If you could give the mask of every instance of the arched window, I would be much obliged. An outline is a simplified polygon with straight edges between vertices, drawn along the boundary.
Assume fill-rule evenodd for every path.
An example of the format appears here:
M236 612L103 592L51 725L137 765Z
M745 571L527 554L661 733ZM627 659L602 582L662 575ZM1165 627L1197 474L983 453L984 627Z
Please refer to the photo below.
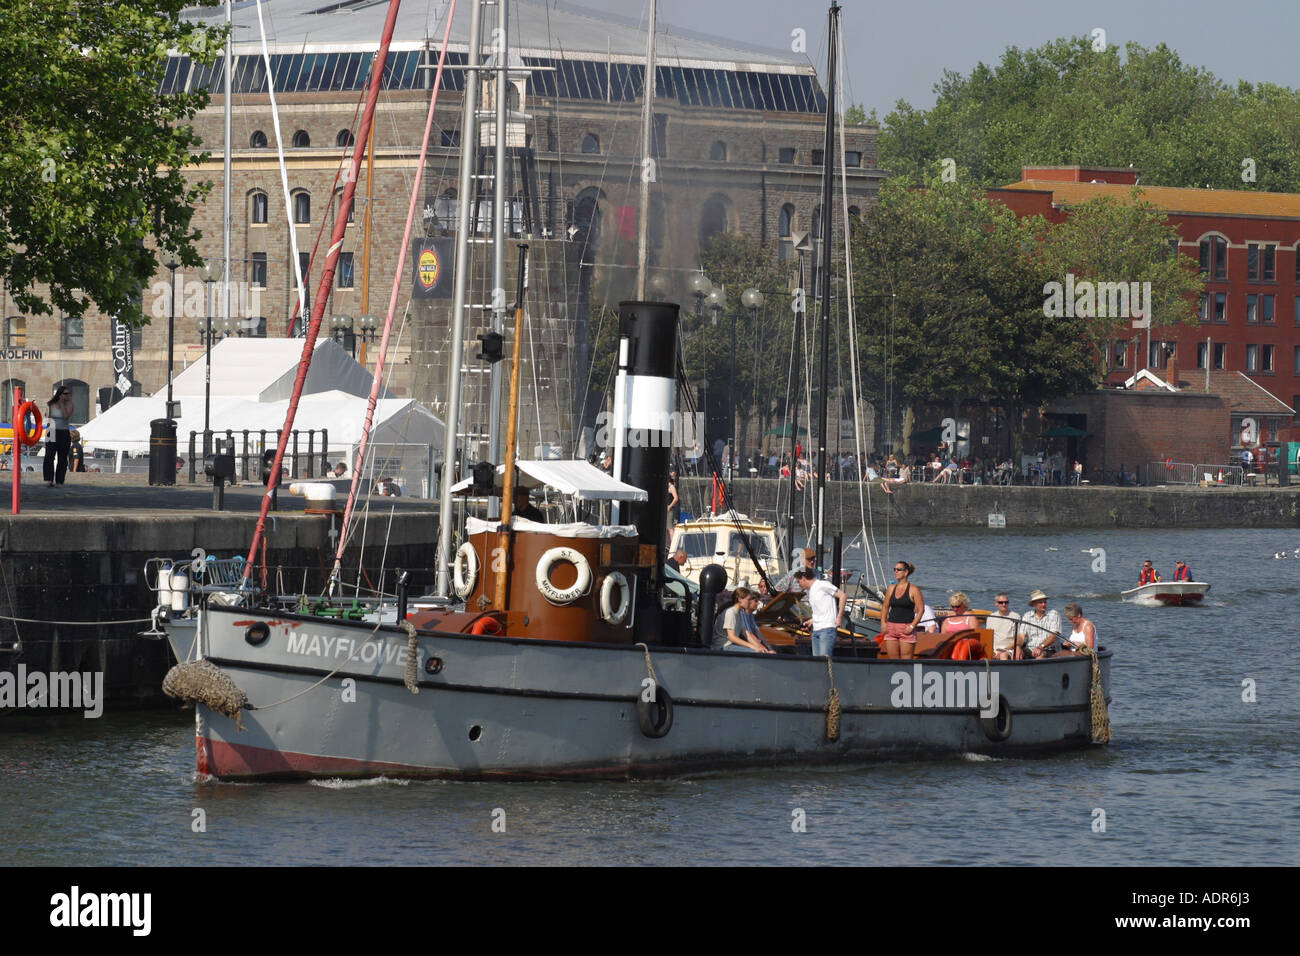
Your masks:
M255 130L250 137L249 145L253 148L264 148L268 146L268 142L266 134L260 130Z
M702 248L713 236L728 231L728 208L730 204L726 197L715 194L706 201L701 209L699 232L699 241Z
M725 142L721 141L716 141L710 146L709 159L715 161L725 161L727 158L727 146Z
M340 129L336 135L336 146L343 147L352 146L355 140L354 134L349 129Z
M304 148L310 146L310 135L304 130L299 130L294 133L292 141L292 146L296 148Z
M849 206L848 213L851 218L858 219L861 215L861 209L855 205L853 206Z
M792 229L796 210L794 205L790 203L786 203L781 208L778 223L778 236L782 239L790 239L792 234Z
M250 222L254 224L266 224L268 220L268 198L266 193L261 191L255 191L250 194L250 209L249 214Z
M1199 267L1202 274L1217 280L1226 279L1226 264L1228 248L1228 243L1224 237L1217 235L1210 235L1201 239L1199 243Z
M581 152L585 154L598 154L600 151L599 141L598 137L591 133L587 133L582 140L581 148Z
M26 318L22 316L12 316L5 319L5 340L7 348L21 348L26 346Z
M54 383L54 388L64 387L68 389L73 400L74 409L72 418L70 423L74 425L83 424L90 420L89 387L85 382L75 379L67 379Z
M580 263L590 264L594 257L594 251L600 238L602 216L599 202L602 197L600 191L593 186L579 193L572 204L569 218L568 233L570 240L578 247Z
M342 207L345 191L342 189L338 189L335 194L336 198L335 214L337 215L337 210ZM347 220L349 224L354 222L355 208L355 197L353 204L349 207Z
M13 392L15 388L22 388L26 398L26 382L20 379L12 378L0 383L0 416L6 422L12 422L13 398Z
M294 221L298 224L305 224L310 223L311 219L310 210L310 194L304 191L293 192L293 199Z
M815 242L822 238L822 207L819 205L814 208L811 220L812 226L811 225L810 239Z

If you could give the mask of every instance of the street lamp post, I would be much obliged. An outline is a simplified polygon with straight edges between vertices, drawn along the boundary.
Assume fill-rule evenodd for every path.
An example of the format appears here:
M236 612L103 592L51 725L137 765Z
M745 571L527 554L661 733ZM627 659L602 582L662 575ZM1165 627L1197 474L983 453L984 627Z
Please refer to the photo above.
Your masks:
M735 458L735 321L733 313L730 324L729 375L729 393L727 441L724 453L726 457L723 467L724 476L731 479L733 470L732 464ZM711 313L712 320L711 324L716 327L720 312L726 308L725 286L713 286L706 300Z
M741 300L742 304L749 312L751 332L755 341L755 354L757 357L758 323L758 312L764 302L764 296L757 288L749 287L742 292ZM757 368L755 364L755 387L757 389ZM733 340L733 356L735 351ZM734 316L733 318L733 330L734 328Z
M211 379L211 356L213 335L211 318L210 295L212 283L224 277L224 263L220 260L212 258L205 261L198 273L205 284L205 325L206 329L205 378L205 402L203 452L205 459L211 452L210 403Z
M166 418L173 421L176 417L173 396L174 331L175 317L175 274L180 263L175 257L171 257L164 264L170 273L170 289L168 335L167 382Z
M336 314L330 317L329 324L333 338L341 345L349 348L354 359L355 357L355 337L352 332L353 326L353 318L346 314Z
M358 320L358 326L360 330L361 352L360 364L364 366L366 362L366 345L376 338L379 326L379 318L373 314L367 313L360 316Z

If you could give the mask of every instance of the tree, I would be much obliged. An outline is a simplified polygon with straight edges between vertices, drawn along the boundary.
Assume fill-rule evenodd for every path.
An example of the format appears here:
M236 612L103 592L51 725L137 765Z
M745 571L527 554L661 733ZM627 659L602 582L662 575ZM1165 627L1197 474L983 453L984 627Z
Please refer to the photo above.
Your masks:
M182 171L207 157L194 152L200 141L185 122L207 103L207 92L159 94L169 50L191 57L192 62L211 63L220 51L224 28L210 29L180 20L187 0L143 0L131 3L87 3L76 0L7 0L0 8L0 98L10 106L0 127L0 272L18 308L30 314L81 314L93 303L104 313L141 324L138 292L159 270L156 254L146 240L191 266L201 262L192 245L199 234L189 228L194 208L211 185L187 183Z
M1095 49L1089 37L1061 38L1034 50L1007 49L996 67L980 63L966 76L947 71L935 86L935 108L920 112L903 100L885 118L879 140L880 165L914 184L926 181L947 158L953 161L959 178L988 188L1019 180L1023 166L1044 165L1135 166L1146 185L1300 191L1300 92L1268 84L1228 86L1206 70L1184 64L1176 53L1162 44L1149 50L1133 42L1126 46L1123 59L1117 46Z

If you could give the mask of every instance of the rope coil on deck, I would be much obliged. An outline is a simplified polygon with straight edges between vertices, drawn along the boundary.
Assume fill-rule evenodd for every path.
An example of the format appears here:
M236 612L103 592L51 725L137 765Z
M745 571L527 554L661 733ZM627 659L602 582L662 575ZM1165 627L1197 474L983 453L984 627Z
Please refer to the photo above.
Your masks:
M1082 644L1075 647L1077 652L1091 659L1090 716L1091 736L1094 743L1110 743L1112 736L1107 707L1100 677L1100 667L1098 655L1094 649Z
M232 678L207 659L184 662L172 667L164 677L162 689L168 696L189 703L202 703L210 709L236 721L238 730L242 730L242 710L255 709L248 701L246 694L235 684Z
M840 728L841 710L839 696L834 684L833 663L829 656L827 659L828 675L830 686L827 704L826 736L828 741L833 742L838 740Z

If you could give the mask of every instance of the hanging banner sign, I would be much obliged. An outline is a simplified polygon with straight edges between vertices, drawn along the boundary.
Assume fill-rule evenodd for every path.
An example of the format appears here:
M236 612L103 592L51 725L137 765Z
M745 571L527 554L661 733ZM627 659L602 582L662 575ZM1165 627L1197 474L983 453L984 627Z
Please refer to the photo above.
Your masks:
M133 352L130 326L115 318L110 322L111 347L114 375L114 386L122 398L130 395L135 385Z
M413 297L419 299L439 299L452 297L454 265L454 250L453 241L450 237L426 238L415 239L412 246L411 255L413 272L412 279Z

